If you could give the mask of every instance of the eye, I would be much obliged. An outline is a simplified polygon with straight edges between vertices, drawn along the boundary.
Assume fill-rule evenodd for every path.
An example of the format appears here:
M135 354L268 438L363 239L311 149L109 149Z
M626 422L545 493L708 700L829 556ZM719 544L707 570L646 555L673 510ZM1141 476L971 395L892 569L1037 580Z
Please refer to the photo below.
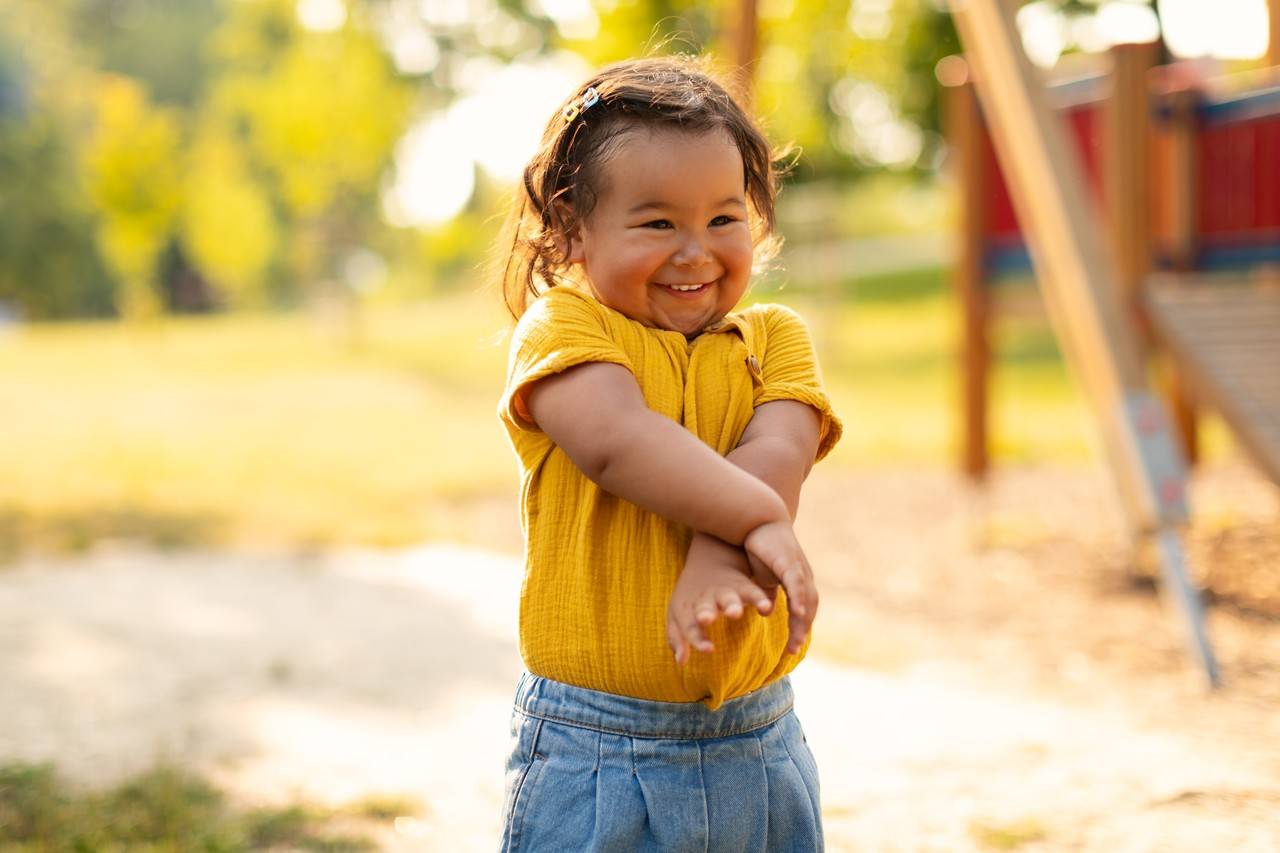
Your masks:
M671 223L668 220L662 219L660 220L654 220L646 223L641 227L660 229L668 229L672 227Z
M737 218L727 215L720 215L713 219L710 224L713 226L730 224L737 221Z

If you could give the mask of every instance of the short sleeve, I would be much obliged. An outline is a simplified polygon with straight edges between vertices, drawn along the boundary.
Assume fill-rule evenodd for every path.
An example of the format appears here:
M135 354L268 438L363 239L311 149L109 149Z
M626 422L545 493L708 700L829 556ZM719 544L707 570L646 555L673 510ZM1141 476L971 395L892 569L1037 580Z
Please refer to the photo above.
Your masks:
M506 384L498 409L499 418L516 428L533 431L538 430L526 408L525 395L531 386L539 380L581 364L593 362L615 363L634 371L630 361L620 346L609 336L605 318L589 297L561 287L551 289L530 305L516 326L510 346Z
M816 460L824 458L842 436L842 423L833 410L823 384L811 337L805 323L795 311L784 306L770 305L765 316L766 341L760 365L762 381L753 401L755 406L778 400L793 400L808 404L818 412L821 418L819 443Z

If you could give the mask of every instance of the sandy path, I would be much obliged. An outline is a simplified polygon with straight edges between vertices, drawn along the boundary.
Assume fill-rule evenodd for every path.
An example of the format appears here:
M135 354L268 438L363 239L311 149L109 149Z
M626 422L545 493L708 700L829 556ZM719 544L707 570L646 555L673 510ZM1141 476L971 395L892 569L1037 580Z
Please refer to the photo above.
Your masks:
M1093 471L1023 471L1002 475L980 494L938 471L817 474L807 490L801 531L821 574L825 598L814 653L796 675L797 705L822 768L827 828L832 850L972 851L1022 838L1022 850L1184 851L1280 849L1280 621L1217 607L1211 625L1229 686L1209 696L1185 658L1177 625L1152 594L1128 583L1120 564L1123 547L1104 478ZM347 802L367 794L402 793L423 802L423 813L382 836L391 850L491 850L497 830L508 703L520 667L513 637L519 566L513 555L457 546L432 546L395 553L351 551L312 556L159 553L118 546L71 561L28 560L0 574L0 758L51 759L76 779L99 784L146 767L158 756L177 757L249 800ZM1263 530L1264 544L1280 529L1280 498L1245 469L1229 468L1196 480L1196 515Z

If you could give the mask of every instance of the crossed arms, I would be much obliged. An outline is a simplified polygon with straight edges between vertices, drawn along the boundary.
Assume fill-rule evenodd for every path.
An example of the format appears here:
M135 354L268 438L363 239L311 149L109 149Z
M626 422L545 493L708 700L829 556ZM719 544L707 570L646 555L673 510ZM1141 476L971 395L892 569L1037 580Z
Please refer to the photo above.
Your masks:
M778 584L786 590L789 604L789 652L799 652L812 624L819 600L810 566L795 537L792 522L802 484L814 460L819 442L819 420L816 411L804 403L782 400L759 405L736 450L723 458L676 422L648 408L633 375L620 365L592 362L537 381L527 392L525 402L532 419L586 476L611 493L696 531L668 609L667 635L678 662L687 661L690 648L712 651L704 629L721 616L740 618L749 604L763 614L770 611Z

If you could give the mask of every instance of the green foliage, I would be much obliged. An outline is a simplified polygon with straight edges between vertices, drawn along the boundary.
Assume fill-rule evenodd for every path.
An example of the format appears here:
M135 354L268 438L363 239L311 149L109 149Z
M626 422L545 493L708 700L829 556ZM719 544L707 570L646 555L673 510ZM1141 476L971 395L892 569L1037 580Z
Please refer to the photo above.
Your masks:
M279 242L277 221L267 189L254 179L243 149L224 128L210 122L196 140L188 153L184 203L180 227L181 237L193 260L205 275L218 282L231 304L238 307L260 305L265 301L266 274Z
M126 77L102 76L95 92L96 124L84 151L89 197L99 212L98 240L102 256L121 284L116 306L126 317L143 318L156 315L163 309L156 276L157 261L169 238L182 199L179 166L180 137L176 118L167 111L153 107L139 84Z
M935 77L935 68L939 60L947 56L961 54L962 50L954 24L944 5L933 0L924 0L919 3L917 13L912 16L904 29L902 59L902 77L900 85L895 89L903 116L931 132L941 133L943 129L941 102L942 91Z
M386 59L368 35L346 30L336 34L310 34L297 40L277 60L267 73L249 80L236 79L240 113L248 124L253 151L276 179L283 200L293 214L301 218L316 218L344 195L367 194L386 165L394 143L405 124L408 104L407 91L395 82Z
M189 203L185 234L199 263L238 301L245 302L274 260L285 270L292 286L306 293L322 281L341 279L341 265L349 253L369 242L379 229L378 194L396 142L408 124L412 100L410 88L398 77L381 45L357 17L336 32L310 33L296 26L293 3L258 0L235 4L213 41L219 76L210 89L204 140L191 161L195 171L210 167L225 180L210 179L192 187L203 194ZM234 258L232 247L215 245L229 237L226 228L250 240L248 257ZM235 207L245 218L235 223L223 206Z
M595 66L653 53L681 52L686 53L703 53L715 48L728 13L726 0L717 0L709 3L696 0L632 0L628 2L596 2L596 11L600 20L599 31L589 38L563 40L566 45Z
M0 0L0 17L5 23L0 35L0 83L6 107L0 111L0 302L9 303L30 318L107 314L113 311L111 282L94 246L92 213L80 178L77 128L81 118L76 99L82 79L77 66L67 58L71 48L54 4L25 4L20 0Z
M72 30L79 46L88 51L96 66L103 70L138 80L158 103L191 108L197 105L209 68L204 46L222 14L223 0L74 0L69 3Z
M0 90L5 104L31 105L23 114L0 117L0 295L32 318L119 312L132 317L152 316L166 309L164 276L194 272L166 259L183 257L234 306L262 304L269 294L307 288L317 281L339 279L344 260L382 231L377 202L394 144L409 122L412 93L393 67L363 8L355 2L346 27L331 33L310 33L297 25L294 0L196 0L180 5L150 0L61 0L44 4L0 0L14 49L0 39Z
M923 173L936 169L939 120L934 66L941 57L958 51L958 42L943 4L931 0L884 0L880 2L832 3L827 0L759 0L759 55L755 70L755 102L775 141L794 143L803 150L797 179L855 177L889 164ZM595 64L656 52L713 53L728 63L738 7L736 2L697 3L692 0L597 0L595 7L600 20L599 32L589 38L565 39L565 44ZM883 141L892 133L897 146Z
M0 48L1 100L30 105L22 117L0 120L0 296L34 318L110 313L145 316L161 312L179 274L207 293L189 305L256 306L336 290L349 302L356 296L341 285L351 258L372 248L391 254L392 280L422 283L421 290L447 279L472 280L489 243L496 194L483 187L457 221L426 234L392 229L378 214L395 146L412 121L447 108L484 62L507 61L569 48L595 64L654 51L714 52L725 59L739 6L735 0L595 0L598 30L568 38L544 5L528 0L475 2L468 17L442 13L441 7L374 0L345 0L346 23L329 32L313 32L300 25L295 0L48 0L0 0L10 46ZM937 104L931 69L938 55L955 49L948 19L934 0L868 0L855 5L883 11L883 27L858 24L849 5L816 0L761 0L756 100L774 139L803 147L798 181L855 178L884 164L927 172L936 165ZM415 29L440 56L416 71L398 71L395 32Z
M26 121L0 118L0 302L11 303L32 320L69 316L101 316L113 312L112 285L97 253L92 236L93 221L78 180L78 170L70 132L60 117L50 112L34 112Z
M70 788L50 766L17 763L0 766L0 850L64 853L117 850L184 851L223 853L279 848L324 851L365 851L375 847L366 837L332 834L324 828L332 813L300 804L283 808L242 810L230 807L222 793L200 777L169 765L161 765L105 790L88 792Z

